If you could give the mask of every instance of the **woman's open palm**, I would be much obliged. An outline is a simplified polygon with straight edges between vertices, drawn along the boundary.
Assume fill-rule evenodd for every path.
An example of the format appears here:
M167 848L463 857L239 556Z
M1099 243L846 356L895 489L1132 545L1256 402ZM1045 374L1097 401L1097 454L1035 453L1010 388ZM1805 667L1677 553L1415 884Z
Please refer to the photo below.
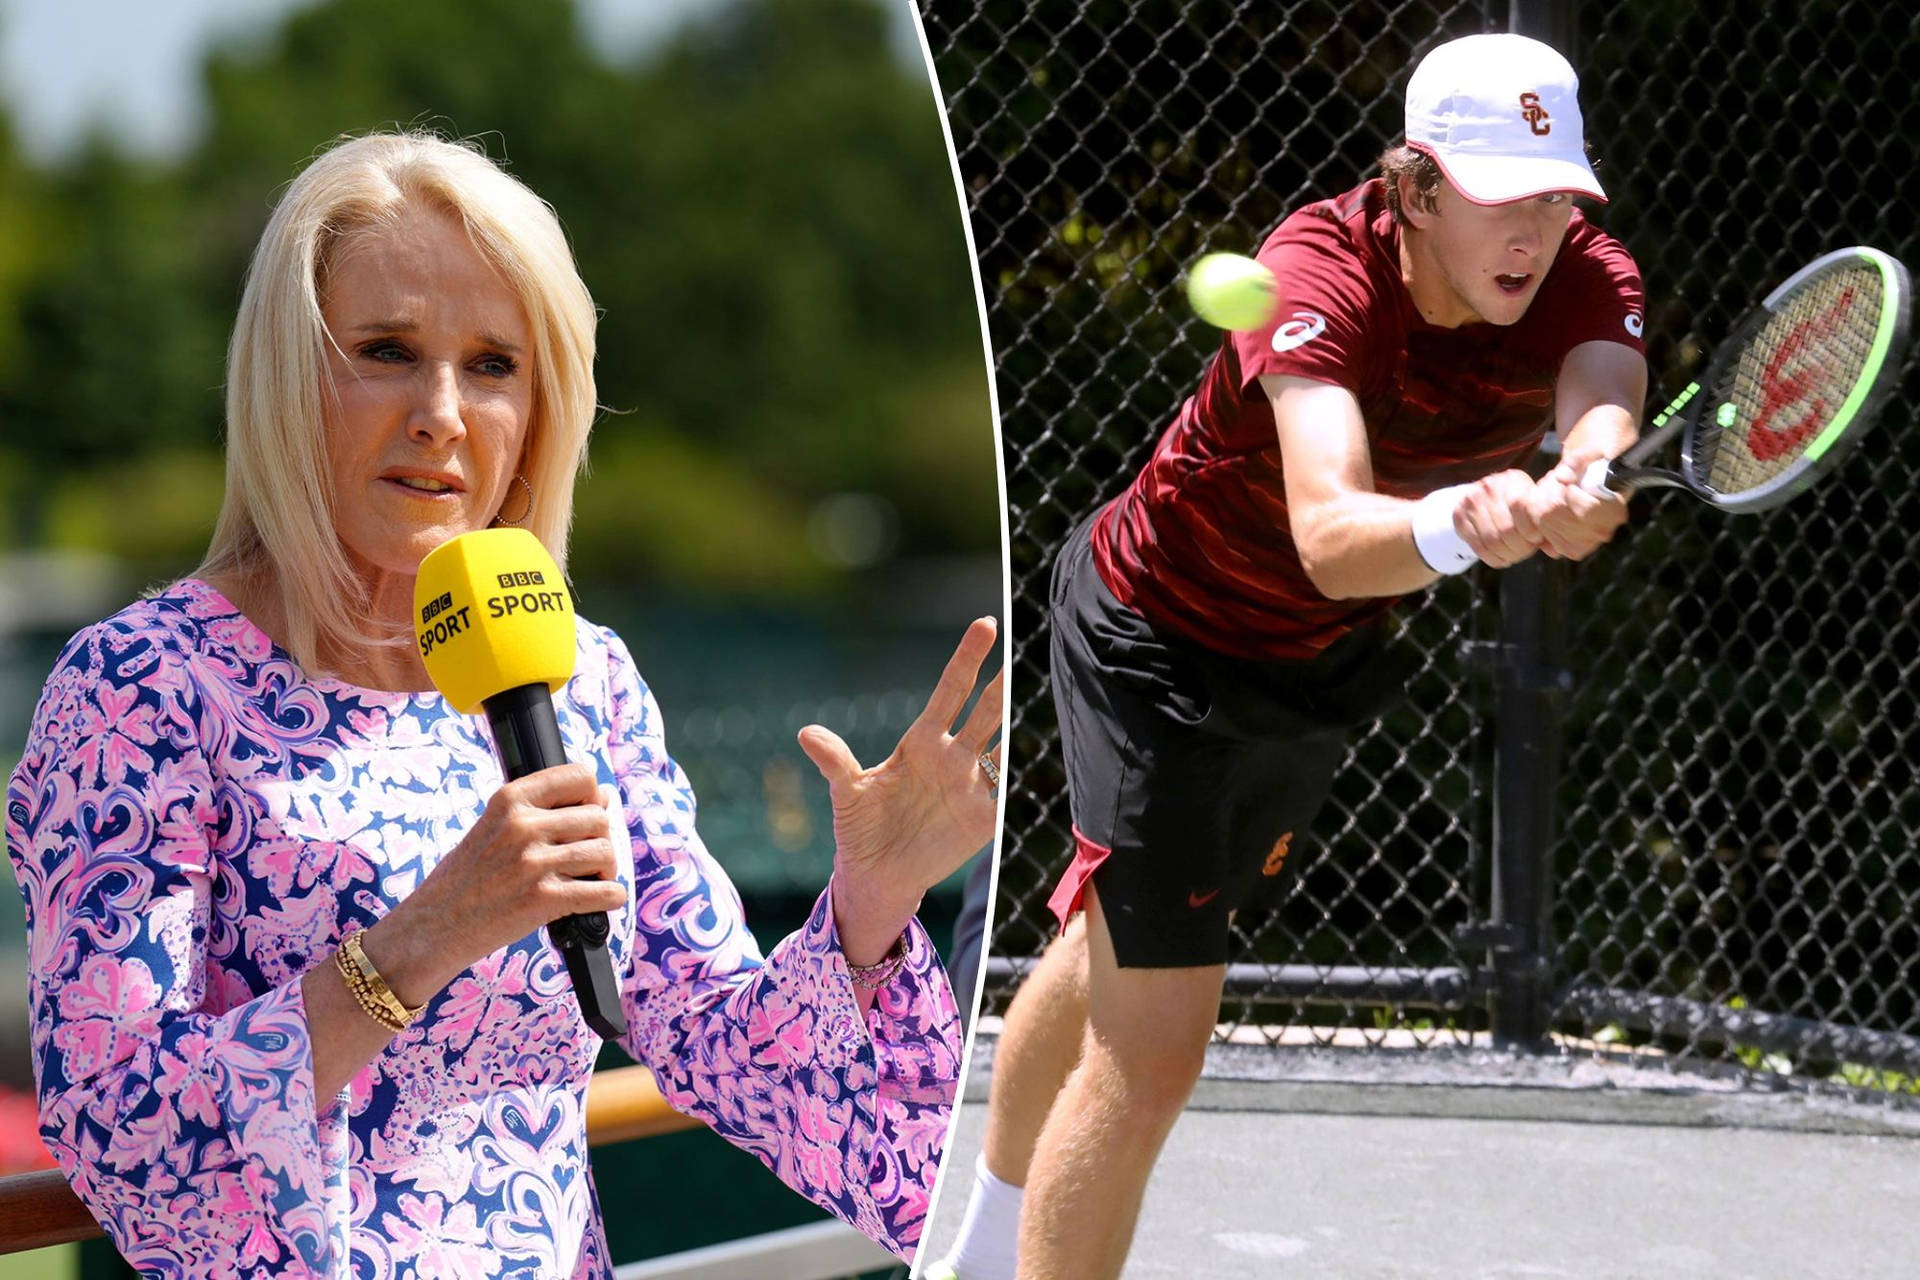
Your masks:
M865 894L898 901L915 901L993 839L998 807L999 734L1003 716L1004 669L995 673L963 725L949 732L978 682L981 667L995 645L997 626L991 618L971 623L924 708L885 761L863 768L839 735L820 725L809 725L799 733L801 746L829 783L834 814L836 878L858 880Z

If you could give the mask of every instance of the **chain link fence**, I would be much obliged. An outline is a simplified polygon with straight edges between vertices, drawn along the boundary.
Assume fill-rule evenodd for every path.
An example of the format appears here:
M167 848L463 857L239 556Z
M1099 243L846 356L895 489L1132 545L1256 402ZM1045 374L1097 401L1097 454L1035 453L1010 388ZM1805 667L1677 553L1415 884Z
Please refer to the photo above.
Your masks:
M1731 1059L1768 1076L1790 1074L1913 1095L1920 1087L1920 788L1915 782L1920 571L1912 530L1920 525L1920 442L1911 431L1920 396L1920 364L1910 357L1900 391L1863 451L1823 488L1773 517L1725 520L1685 503L1646 504L1624 554L1580 572L1576 586L1584 669L1568 718L1561 835L1556 844L1558 1020L1579 1030ZM1920 14L1863 3L1803 3L1790 23L1691 5L1583 7L1580 18L1589 135L1604 141L1613 200L1607 226L1635 250L1648 282L1652 399L1672 394L1702 367L1705 350L1761 292L1822 251L1861 242L1920 263L1920 231L1899 193L1911 184L1920 119Z
M1425 657L1405 704L1357 738L1328 808L1295 849L1295 890L1277 912L1242 919L1226 1014L1245 1028L1375 1044L1454 1043L1505 1019L1527 1043L1548 1029L1693 1062L1709 1057L1766 1081L1809 1076L1901 1094L1920 1065L1914 1003L1920 795L1913 776L1919 570L1911 551L1920 447L1904 430L1919 399L1913 366L1871 445L1819 493L1770 518L1726 519L1677 497L1639 500L1630 530L1594 561L1454 579L1398 610L1402 639ZM1131 480L1218 341L1179 299L1180 272L1207 250L1249 251L1294 206L1351 187L1399 135L1405 77L1435 42L1509 26L1508 4L1307 0L923 0L923 11L972 217L996 359L1010 510L1015 669L1010 782L989 1008L1000 1009L1051 931L1044 900L1070 852L1067 800L1047 677L1046 575L1072 525ZM1920 133L1920 19L1862 1L1805 4L1793 20L1674 2L1533 7L1560 44L1577 38L1588 133L1613 202L1594 217L1636 252L1647 280L1651 400L1670 398L1739 313L1818 251L1863 242L1920 261L1910 206L1899 199ZM1531 714L1565 749L1515 750L1513 725Z

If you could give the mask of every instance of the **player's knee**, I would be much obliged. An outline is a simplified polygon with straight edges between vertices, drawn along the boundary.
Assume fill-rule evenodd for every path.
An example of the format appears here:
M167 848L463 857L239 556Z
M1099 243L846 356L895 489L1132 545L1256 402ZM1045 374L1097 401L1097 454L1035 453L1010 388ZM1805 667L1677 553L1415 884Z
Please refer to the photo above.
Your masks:
M1204 1067L1207 1038L1162 1034L1111 1035L1090 1029L1083 1059L1100 1077L1101 1091L1129 1109L1170 1116L1179 1112L1184 1106Z

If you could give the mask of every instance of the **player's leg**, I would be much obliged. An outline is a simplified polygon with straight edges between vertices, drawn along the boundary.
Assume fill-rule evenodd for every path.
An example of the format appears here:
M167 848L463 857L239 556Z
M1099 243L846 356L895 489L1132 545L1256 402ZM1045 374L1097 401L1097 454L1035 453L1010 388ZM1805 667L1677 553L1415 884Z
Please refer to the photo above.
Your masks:
M993 1083L983 1150L988 1166L997 1177L1016 1186L1025 1186L1036 1140L1057 1095L1079 1058L1086 1027L1088 993L1086 928L1084 914L1073 919L1026 979L1009 1007L995 1053Z
M1144 1186L1162 1140L1192 1088L1215 1016L1227 935L1224 873L1215 789L1226 747L1196 728L1207 712L1204 677L1106 589L1093 562L1089 526L1081 526L1065 547L1052 579L1050 668L1075 839L1075 857L1048 903L1064 927L1078 928L1075 956L1087 976L1083 1000L1060 1020L1082 1030L1079 1056L1039 1127L1027 1131L1032 1154L1021 1224L1020 1277L1116 1275L1126 1255ZM1201 992L1190 1018L1194 1033L1178 1035L1166 1006L1191 987ZM1007 1108L1002 1149L1014 1154L1013 1108ZM1065 1057L1057 1051L1048 1064L1053 1080ZM1030 1125L1040 1109L1028 1106L1023 1119Z
M1086 717L1076 726L1069 774L1076 802L1077 861L1050 903L1059 915L1071 911L1074 885L1084 883L1087 972L1086 1040L1036 1142L1024 1196L1017 1273L1021 1280L1116 1277L1125 1263L1152 1169L1203 1068L1206 1047L1218 1016L1233 908L1271 893L1284 872L1294 832L1307 829L1345 755L1345 730L1313 723L1223 666L1208 677L1214 705L1231 704L1239 718L1209 714L1198 728L1160 713L1142 716L1110 687L1085 682L1061 719L1098 704L1101 721L1119 726L1120 734L1097 734ZM1315 684L1317 693L1345 691L1345 681ZM1314 682L1323 671L1302 669L1300 679Z
M1206 1047L1218 1015L1225 965L1184 968L1123 968L1117 960L1096 889L1087 898L1088 1007L1086 1033L1080 1059L1061 1090L1037 1142L1022 1214L1018 1274L1021 1280L1104 1280L1118 1276L1127 1256L1148 1179L1166 1139L1201 1073Z
M986 943L985 930L989 911L996 847L990 844L973 858L963 891L961 909L955 924L950 962L947 967L953 986L957 1006L965 1028L970 1031L974 1005L979 983L979 971Z
M1079 1058L1086 1023L1087 965L1084 916L1075 916L1026 977L1008 1009L996 1050L982 1158L974 1170L966 1213L952 1249L928 1274L968 1280L1014 1280L1017 1242L1025 1187L1035 1142L1065 1080Z
M1049 903L1063 925L1063 936L1018 994L995 1065L986 1152L952 1263L961 1280L1007 1280L1023 1182L1046 1121L1087 1037L1087 925L1079 919L1083 891L1098 875L1102 907L1117 919L1118 953L1129 967L1141 970L1218 966L1224 961L1228 910L1219 827L1225 809L1213 800L1221 774L1221 746L1194 727L1205 714L1203 681L1191 665L1164 648L1142 619L1119 605L1098 579L1083 525L1055 563L1050 668L1074 827L1075 857ZM1175 1089L1174 1113L1192 1085L1191 1077ZM1214 1009L1201 1016L1210 1029Z

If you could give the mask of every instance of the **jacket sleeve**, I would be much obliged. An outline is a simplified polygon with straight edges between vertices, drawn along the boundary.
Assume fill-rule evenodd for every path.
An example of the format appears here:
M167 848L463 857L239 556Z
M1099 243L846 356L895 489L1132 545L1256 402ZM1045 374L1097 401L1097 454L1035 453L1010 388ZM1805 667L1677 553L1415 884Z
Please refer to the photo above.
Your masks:
M75 1191L135 1268L177 1276L339 1275L346 1259L346 1124L342 1105L316 1106L307 1022L298 981L256 996L229 983L208 959L220 835L235 823L234 799L217 782L202 748L201 703L182 657L164 634L113 619L71 641L42 693L24 755L7 789L6 840L28 915L32 1030L42 1136Z
M757 1156L789 1186L903 1257L910 1257L921 1235L957 1085L961 1039L952 991L931 942L916 921L908 932L907 963L862 1020L833 922L829 893L823 892L804 927L762 956L745 924L738 893L694 832L694 799L684 775L665 751L658 710L618 639L611 636L612 756L634 850L636 935L625 990L629 1052L653 1071L667 1100Z

